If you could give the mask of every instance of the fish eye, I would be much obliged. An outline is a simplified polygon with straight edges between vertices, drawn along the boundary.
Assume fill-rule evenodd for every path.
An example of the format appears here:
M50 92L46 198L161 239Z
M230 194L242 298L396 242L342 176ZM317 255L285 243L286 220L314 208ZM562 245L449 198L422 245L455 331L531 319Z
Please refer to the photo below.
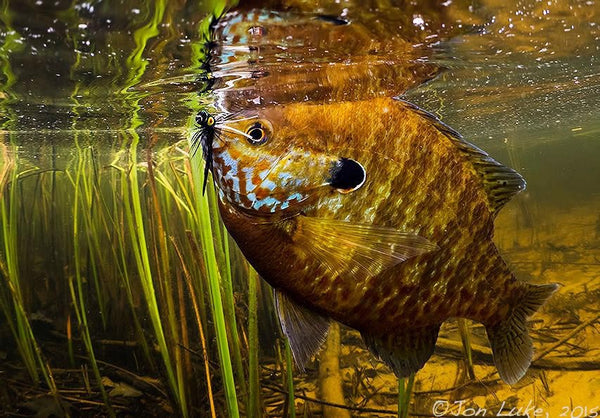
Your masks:
M264 144L268 139L266 130L265 129L260 122L257 122L252 125L246 130L246 134L249 135L248 141L253 145L257 145Z
M210 126L214 125L214 119L207 111L201 110L203 111L198 112L195 119L197 125L204 126L206 125ZM212 119L212 124L211 122Z

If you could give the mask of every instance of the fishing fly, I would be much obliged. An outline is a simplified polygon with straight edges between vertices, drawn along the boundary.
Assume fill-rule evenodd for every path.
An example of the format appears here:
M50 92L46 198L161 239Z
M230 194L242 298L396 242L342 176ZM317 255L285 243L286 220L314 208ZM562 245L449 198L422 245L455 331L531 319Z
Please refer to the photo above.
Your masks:
M192 158L201 146L205 163L203 177L203 182L202 193L205 193L208 180L208 172L212 173L213 165L213 145L215 140L219 140L221 135L222 130L227 130L242 136L251 141L256 143L256 132L249 133L245 133L228 125L228 123L233 123L253 119L253 117L244 117L238 118L239 114L233 113L229 113L218 115L213 115L206 110L202 110L197 113L195 120L197 129L192 136L190 154Z

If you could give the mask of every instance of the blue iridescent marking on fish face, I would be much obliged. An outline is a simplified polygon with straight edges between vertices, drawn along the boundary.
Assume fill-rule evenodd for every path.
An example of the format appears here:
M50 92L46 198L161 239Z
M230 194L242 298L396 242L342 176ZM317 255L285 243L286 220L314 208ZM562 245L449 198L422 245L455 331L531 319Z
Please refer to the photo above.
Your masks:
M236 159L232 158L227 149L218 153L215 157L222 160L224 163L213 165L217 173L217 180L219 184L220 188L226 188L230 189L235 193L240 193L240 185L238 171L238 162ZM227 188L226 183L229 179L232 184ZM223 174L223 170L227 168L226 174Z
M267 179L268 180L264 180L261 184L261 188L265 188L271 191L271 192L277 188L277 184L272 181Z
M279 180L283 183L281 184L286 184L289 180L289 179L293 178L292 174L291 174L288 172L280 172L278 176Z
M235 51L227 50L228 49L223 49L223 50L220 57L222 63L228 63L233 61L235 57Z
M277 206L281 204L281 201L280 201L276 198L272 196L268 196L266 197L267 198L254 200L252 204L252 209L259 211L262 207L264 207L268 208L271 213L275 212L277 208ZM250 195L247 196L250 197Z
M300 201L304 199L304 195L298 192L296 192L289 196L286 200L288 201L295 200Z
M255 186L252 180L253 178L253 171L254 171L253 167L245 167L241 170L243 174L244 172L244 176L246 180L245 184L245 188L247 192L253 191L256 186Z
M251 203L249 209L251 209L264 212L266 208L270 213L274 213L278 210L283 210L288 209L293 202L301 202L306 198L303 194L296 192L287 197L283 202L277 198L273 196L268 196L263 199L257 199L256 195L253 193L248 194L247 197Z
M284 210L289 208L292 201L300 202L304 200L305 196L302 194L298 192L296 192L287 197L287 198L281 205L281 209Z

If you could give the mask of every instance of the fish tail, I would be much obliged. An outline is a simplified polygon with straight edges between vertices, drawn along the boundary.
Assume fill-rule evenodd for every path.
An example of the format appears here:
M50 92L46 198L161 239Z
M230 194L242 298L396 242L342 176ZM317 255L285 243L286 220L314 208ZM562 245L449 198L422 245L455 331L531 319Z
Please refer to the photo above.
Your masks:
M523 296L506 319L492 326L485 326L492 349L494 360L500 376L507 384L514 384L522 378L531 364L533 353L533 345L527 329L526 320L538 310L544 303L558 288L558 284L550 284L538 285L524 284L525 288Z

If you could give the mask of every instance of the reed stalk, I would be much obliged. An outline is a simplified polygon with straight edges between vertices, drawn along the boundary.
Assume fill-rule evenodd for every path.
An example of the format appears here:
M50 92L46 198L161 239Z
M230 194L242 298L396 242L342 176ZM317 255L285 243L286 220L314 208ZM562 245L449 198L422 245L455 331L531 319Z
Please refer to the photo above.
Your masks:
M146 236L142 206L139 187L140 183L138 178L137 147L139 143L139 137L134 127L127 132L131 140L129 151L129 174L122 177L122 183L121 187L124 203L125 220L128 227L135 262L148 312L166 372L169 386L184 416L187 415L185 399L182 399L182 395L174 369L162 322L160 309L156 294L148 249L149 245Z
M415 378L415 374L413 372L408 378L404 379L398 379L398 418L407 418L409 414L410 401Z
M10 157L6 144L2 148L0 170L0 194L1 246L4 250L4 260L0 259L0 284L1 292L0 303L10 329L14 336L18 351L32 380L37 384L40 380L37 368L38 364L42 377L59 406L60 404L59 393L51 369L44 360L41 350L33 333L28 317L25 298L23 294L20 274L18 248L19 248L18 215L21 211L18 202L17 190L19 181L25 172L19 173L19 165L16 146L12 146ZM25 47L20 34L12 27L12 14L8 0L0 0L0 19L5 29L4 39L0 49L0 73L4 76L0 90L5 96L0 102L0 109L11 116L2 125L3 129L12 130L17 119L9 105L15 100L11 88L18 81L11 67L10 54L21 51ZM11 133L10 142L15 143Z
M190 273L186 266L184 258L176 243L175 239L171 236L171 240L179 258L184 272L184 276L189 292L195 316L202 347L202 356L204 361L205 375L207 387L211 416L213 418L217 416L216 411L212 386L209 359L209 353L207 347L206 339L204 333L202 316L201 316Z
M475 377L473 361L471 345L471 336L467 320L463 318L458 318L457 320L460 334L461 338L467 373L470 379L475 379Z
M85 185L92 175L86 169L86 162L89 168L89 162L87 155L89 150L79 148L79 154L77 160L77 167L73 178L68 174L73 185L74 195L74 200L72 213L73 217L73 254L75 273L75 278L69 277L69 288L73 307L79 326L80 333L89 358L90 365L105 404L111 417L116 416L103 385L95 354L87 315L88 309L84 288L87 281L83 272L82 260L85 259L81 245L80 231L86 231L90 224L91 210L89 196L89 186ZM94 279L97 297L101 294L97 277ZM88 221L80 219L85 216ZM89 243L90 235L86 237Z
M19 239L18 230L18 214L20 210L18 204L19 200L17 194L18 184L20 175L18 171L18 160L10 165L10 170L4 178L4 184L0 184L0 202L1 240L4 253L4 260L0 259L0 274L2 281L0 285L3 289L0 302L10 328L14 336L18 351L32 380L38 385L40 378L38 371L38 367L44 381L60 406L59 393L51 370L44 360L41 350L33 333L27 314L19 270L18 243ZM3 290L5 285L7 290Z
M248 350L248 374L249 376L248 383L249 388L248 399L247 416L261 416L260 391L260 383L258 351L258 289L259 279L257 273L248 265L248 314L248 339L249 343Z
M127 231L125 227L125 211L123 203L126 201L125 196L118 192L123 190L123 177L127 177L127 170L119 165L118 161L120 154L125 153L123 149L116 153L116 158L109 166L114 170L110 170L110 178L108 182L111 191L114 193L111 207L102 199L103 212L107 216L104 222L106 233L112 242L110 246L117 270L117 275L121 286L125 292L126 297L132 317L135 331L137 339L140 344L145 357L150 367L155 370L154 360L143 329L138 316L135 302L134 293L136 287L130 274L128 253L129 249Z
M235 311L235 304L233 291L231 261L229 247L229 236L224 226L220 221L218 213L218 205L214 188L210 188L206 191L213 222L212 227L214 235L216 253L220 262L222 274L222 289L223 305L230 345L230 351L232 355L235 375L237 381L242 393L247 395L246 378L244 371L241 353L240 342Z
M227 331L221 293L221 274L218 265L214 245L209 203L207 197L199 195L200 188L196 188L199 222L199 228L202 247L202 252L207 273L211 312L213 317L222 376L228 413L230 417L238 417L239 413L234 376L229 347ZM196 160L200 158L197 154L192 161L194 184L202 184L202 178L200 169L202 165Z
M160 205L157 197L152 158L148 157L147 174L150 186L150 192L153 211L149 213L155 222L156 232L152 235L153 229L149 229L149 241L145 230L140 187L137 148L139 144L139 135L136 130L142 123L138 115L141 108L139 103L143 96L138 94L129 92L130 88L138 84L145 73L149 61L143 57L149 41L160 33L160 29L167 6L166 0L158 0L152 4L151 12L146 22L133 33L135 47L126 60L128 74L121 90L124 98L124 103L132 109L128 134L131 141L129 148L129 171L122 185L123 196L127 197L125 206L125 216L132 242L136 264L153 329L159 348L171 392L183 417L189 416L186 383L180 347L176 345L180 335L173 290L170 284L170 276L169 255ZM154 271L152 268L151 252L156 262Z
M218 223L216 196L211 184L207 194L201 195L202 173L203 161L198 153L190 158L191 180L193 187L193 198L204 266L205 266L210 309L214 324L222 379L228 413L229 417L239 417L239 408L236 396L237 392L234 370L243 393L247 393L245 389L245 380L236 322L228 243L226 234L221 224ZM211 39L210 26L212 18L220 16L226 8L226 1L215 1L205 5L213 12L198 25L198 41L191 44L193 70L197 70L196 66L201 66L207 58L207 42ZM196 94L189 98L188 106L194 115L203 107L202 102L203 97ZM193 117L189 124L193 127Z
M180 310L178 315L174 298L175 292L172 286L170 258L169 250L167 246L167 229L162 217L161 204L166 207L169 199L160 199L157 190L152 158L153 153L149 149L146 162L148 183L150 193L151 209L150 215L153 227L151 229L154 258L157 262L157 281L160 286L158 296L163 307L162 316L167 325L166 329L168 338L168 342L174 351L174 364L177 382L179 402L187 404L187 384L185 376L191 374L191 367L184 371L184 366L189 363L189 355L182 353L180 346L176 344L180 339L186 345L187 326L186 321L187 316L183 310L185 303L180 296L178 303ZM178 295L182 295L177 280Z
M285 349L286 378L287 396L288 396L287 401L289 409L288 416L291 418L295 418L296 414L295 405L295 393L293 377L293 362L289 340L285 337L283 338Z

